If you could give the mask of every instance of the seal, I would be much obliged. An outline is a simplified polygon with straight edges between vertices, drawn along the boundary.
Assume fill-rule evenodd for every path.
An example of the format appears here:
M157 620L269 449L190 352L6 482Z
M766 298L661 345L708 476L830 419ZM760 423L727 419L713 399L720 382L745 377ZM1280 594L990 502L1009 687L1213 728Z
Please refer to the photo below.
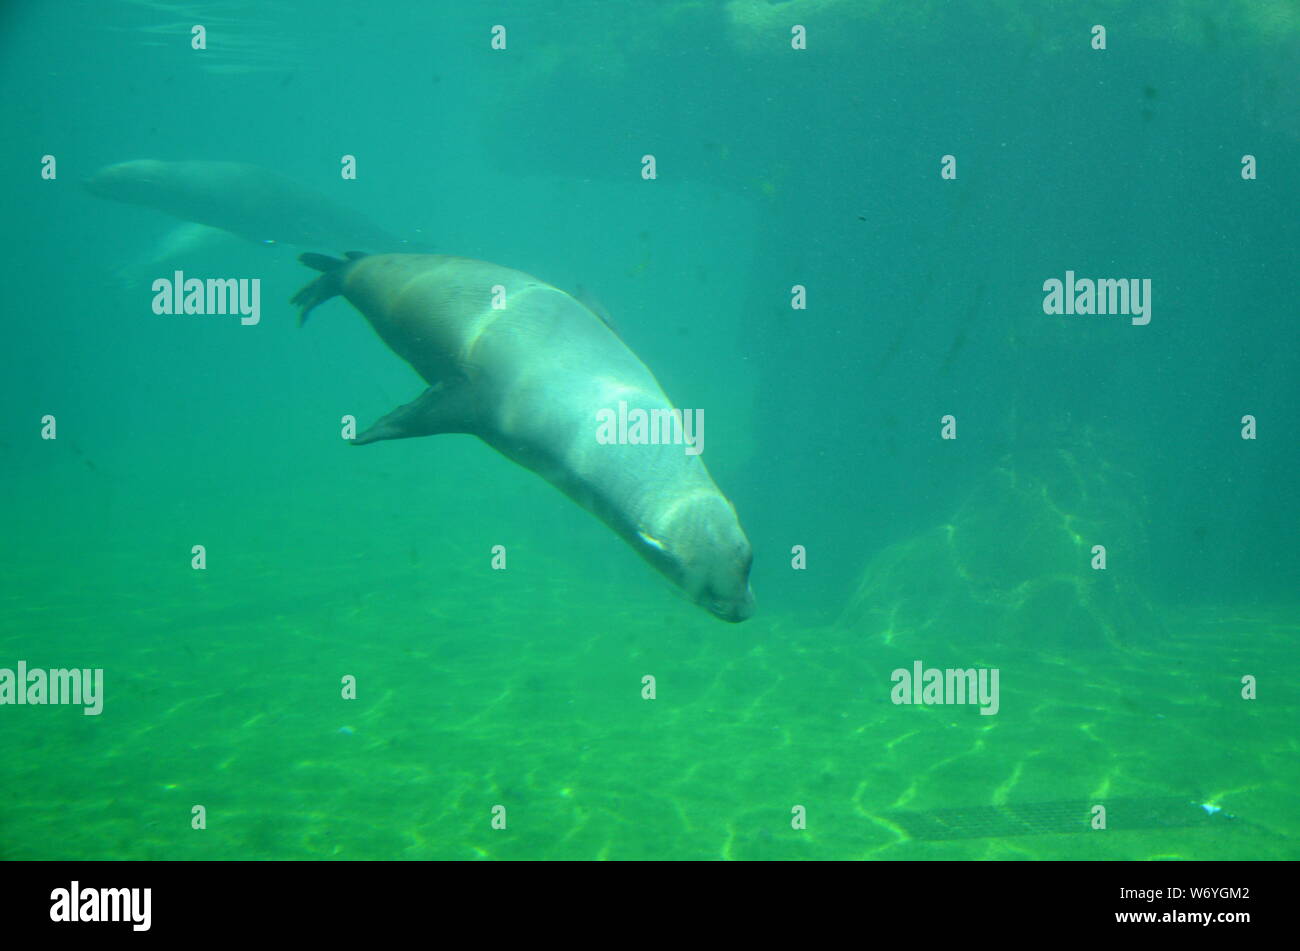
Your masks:
M446 433L474 434L511 460L543 477L606 524L695 603L725 621L740 622L752 615L755 601L748 581L753 552L734 508L713 481L699 455L689 453L679 444L632 444L599 440L599 418L624 409L672 413L672 405L650 371L605 322L567 293L523 272L486 262L443 255L388 254L371 256L349 251L346 260L306 253L298 259L323 274L293 297L304 323L313 308L339 294L351 301L390 348L412 366L430 386L416 400L387 414L355 439L354 445Z
M303 247L318 247L324 244L367 247L377 250L401 249L405 244L361 215L271 170L243 163L211 161L167 161L140 159L105 166L85 181L86 188L95 196L153 208L183 220L225 230L257 243L269 244L286 243Z

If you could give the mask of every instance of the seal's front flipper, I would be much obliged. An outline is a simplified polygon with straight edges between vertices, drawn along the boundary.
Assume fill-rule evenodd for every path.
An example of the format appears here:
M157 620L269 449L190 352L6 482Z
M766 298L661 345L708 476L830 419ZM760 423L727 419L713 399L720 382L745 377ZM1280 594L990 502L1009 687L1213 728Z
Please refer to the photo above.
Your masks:
M471 433L472 404L468 386L440 383L429 388L414 401L398 408L383 417L353 440L354 445L363 445L383 440L409 438L450 433Z

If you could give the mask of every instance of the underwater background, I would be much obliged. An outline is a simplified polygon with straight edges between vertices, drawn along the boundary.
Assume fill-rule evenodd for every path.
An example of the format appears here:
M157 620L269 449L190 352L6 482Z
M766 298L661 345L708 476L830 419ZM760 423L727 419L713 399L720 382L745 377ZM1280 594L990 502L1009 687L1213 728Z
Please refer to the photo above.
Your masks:
M0 706L0 857L8 859L1292 859L1300 857L1300 600L1296 267L1300 238L1300 8L1282 0L900 2L721 0L506 3L13 2L2 7L5 372L0 378L0 666L104 668L104 713L63 706ZM341 415L371 422L425 387L343 300L328 304L302 329L288 299L313 276L292 248L235 241L157 252L174 221L153 210L95 199L80 183L102 165L134 158L232 160L273 168L419 244L524 270L567 290L590 288L678 406L705 409L709 472L736 506L754 548L755 617L728 626L682 599L604 526L540 479L465 435L353 448L338 438ZM189 275L259 277L263 320L154 316L149 282L182 267ZM1044 315L1044 280L1149 277L1152 321ZM1000 709L891 703L892 670L925 666L999 669ZM1110 828L1089 828L1093 803L1109 803ZM357 181L338 176L343 154L357 155ZM194 23L207 26L208 50L190 49ZM491 49L492 25L508 28L507 50ZM509 550L508 570L490 570L496 544ZM207 569L191 569L192 545L207 547ZM957 418L957 440L939 438L944 415ZM57 157L58 179L40 177L43 155ZM807 49L791 49L792 25L806 26ZM57 440L40 438L45 414L57 417ZM807 309L791 309L793 285L807 287Z

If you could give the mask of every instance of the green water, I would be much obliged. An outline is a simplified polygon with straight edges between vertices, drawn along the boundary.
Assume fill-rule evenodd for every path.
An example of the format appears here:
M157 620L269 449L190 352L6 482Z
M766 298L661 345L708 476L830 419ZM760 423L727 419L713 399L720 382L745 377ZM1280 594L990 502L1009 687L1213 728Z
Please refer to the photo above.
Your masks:
M1290 3L1102 4L1082 15L1070 3L900 4L822 0L599 4L570 1L478 12L450 4L12 4L2 13L5 81L6 371L0 383L0 668L104 668L105 708L0 705L0 858L14 859L1292 859L1300 857L1296 386L1300 19ZM343 300L324 305L301 330L287 299L312 277L292 248L223 243L138 267L172 222L156 211L92 199L77 183L105 163L142 158L240 160L271 167L440 250L516 266L567 289L590 288L678 405L706 409L709 471L737 508L754 548L755 617L728 626L688 603L602 525L541 480L466 435L350 447L338 438L344 413L366 425L424 388ZM262 323L154 316L147 281L172 270L262 279ZM1152 321L1044 315L1041 284L1065 274L1152 279ZM891 703L893 670L925 667L998 669L999 708ZM175 24L210 21L210 59L197 61ZM339 185L339 155L358 155L360 179ZM493 58L488 27L509 26L509 52ZM789 22L809 26L809 50L789 50ZM1105 53L1088 48L1094 19L1110 30ZM57 155L59 179L42 181L37 160ZM808 287L809 309L790 310L791 285ZM658 156L660 179L641 180L645 153ZM958 156L958 179L939 179L945 153ZM957 417L958 440L938 438L944 415ZM1258 157L1258 180L1240 178L1245 153ZM1108 806L1106 829L1088 824L1094 804ZM1258 439L1240 438L1244 415L1258 419ZM57 440L40 438L45 414L57 417Z

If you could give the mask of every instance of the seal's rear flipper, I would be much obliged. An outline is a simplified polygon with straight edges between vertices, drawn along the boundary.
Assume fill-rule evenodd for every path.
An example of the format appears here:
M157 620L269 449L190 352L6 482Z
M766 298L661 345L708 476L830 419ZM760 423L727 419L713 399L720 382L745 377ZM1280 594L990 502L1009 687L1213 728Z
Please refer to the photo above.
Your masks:
M390 412L354 439L352 444L357 446L384 440L427 436L448 433L469 433L473 431L472 420L473 404L468 384L438 384L430 387L415 400Z
M346 260L331 257L323 254L305 253L299 256L299 261L305 265L323 273L319 278L305 286L290 301L301 308L299 322L300 326L305 323L308 316L313 309L341 292L343 275L346 267L355 261L366 256L364 253L352 251L345 254Z

